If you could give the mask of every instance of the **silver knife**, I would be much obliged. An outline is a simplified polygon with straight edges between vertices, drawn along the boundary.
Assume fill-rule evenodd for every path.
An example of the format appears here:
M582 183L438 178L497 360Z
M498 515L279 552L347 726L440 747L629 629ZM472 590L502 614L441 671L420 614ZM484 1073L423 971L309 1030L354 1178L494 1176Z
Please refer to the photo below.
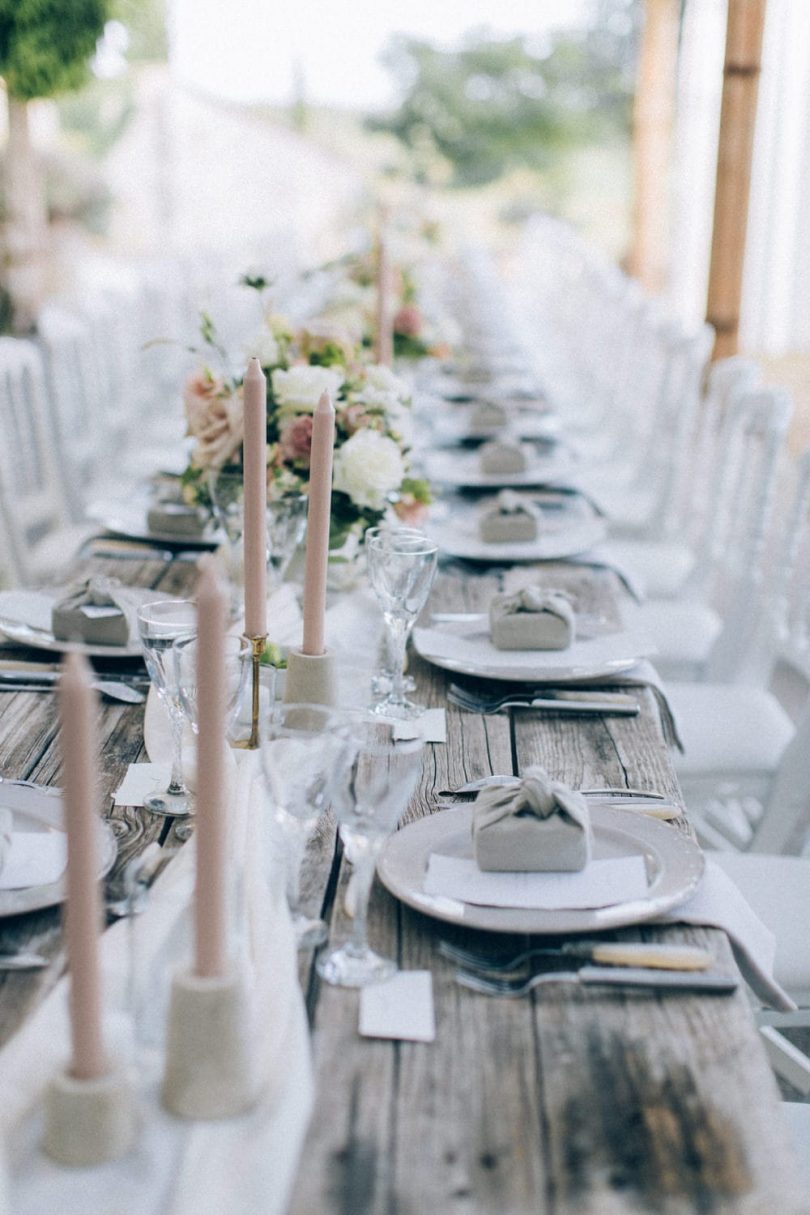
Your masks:
M12 954L0 954L0 971L18 971L44 968L49 964L48 959L39 954L31 952Z

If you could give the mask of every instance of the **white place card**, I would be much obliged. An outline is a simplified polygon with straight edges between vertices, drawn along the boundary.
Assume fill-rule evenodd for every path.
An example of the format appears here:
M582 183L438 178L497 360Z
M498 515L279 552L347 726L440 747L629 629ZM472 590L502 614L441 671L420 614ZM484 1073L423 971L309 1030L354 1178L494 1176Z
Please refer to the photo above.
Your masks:
M424 714L417 719L394 722L394 735L395 739L405 740L422 737L426 743L446 743L447 736L446 721L446 713L444 708L432 708L426 710Z
M359 1033L365 1037L425 1042L434 1042L436 1030L432 988L432 974L428 971L401 971L385 982L361 988L359 1011Z
M610 906L627 901L644 898L647 893L647 877L642 856L634 856L591 861L585 869L575 872L482 872L474 860L431 854L424 882L425 893L452 898L465 903L494 907L552 910L590 909Z
M12 832L9 850L0 872L0 889L5 890L23 889L32 886L47 885L57 881L63 874L67 861L67 836L61 832Z
M129 765L126 776L114 795L114 805L131 807L142 806L146 798L166 790L171 776L171 763L138 763Z

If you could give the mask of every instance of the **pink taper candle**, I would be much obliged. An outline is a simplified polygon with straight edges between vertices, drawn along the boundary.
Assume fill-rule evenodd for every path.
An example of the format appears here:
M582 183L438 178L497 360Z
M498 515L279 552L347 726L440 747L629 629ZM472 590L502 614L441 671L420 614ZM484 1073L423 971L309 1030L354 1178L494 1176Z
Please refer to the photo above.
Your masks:
M249 637L266 636L267 558L266 509L267 481L266 448L266 379L257 358L251 358L244 378L243 389L244 417L244 534L245 635Z
M384 211L381 215L378 243L377 284L376 334L376 354L377 363L391 367L393 360L393 319L391 313L390 270L386 241L383 226L385 219Z
M68 849L65 931L70 979L70 1006L72 1053L71 1074L79 1080L93 1080L105 1075L109 1068L102 1041L98 940L101 925L95 806L98 753L95 718L97 698L91 687L91 676L87 662L80 654L70 654L65 658L60 683L59 700L63 773L63 799Z
M227 967L226 924L226 831L224 758L225 736L225 681L224 644L226 620L225 598L218 582L214 560L209 556L200 560L201 577L198 585L197 674L198 737L197 746L195 930L195 973L202 977L223 977Z
M310 467L305 572L303 595L303 653L307 655L322 655L325 649L324 629L331 507L333 450L335 429L335 412L328 392L323 392L314 415Z

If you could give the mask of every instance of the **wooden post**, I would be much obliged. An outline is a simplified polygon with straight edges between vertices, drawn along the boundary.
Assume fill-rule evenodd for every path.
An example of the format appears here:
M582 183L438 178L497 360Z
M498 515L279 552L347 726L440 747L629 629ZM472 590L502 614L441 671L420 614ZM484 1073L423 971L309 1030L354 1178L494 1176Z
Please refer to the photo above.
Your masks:
M751 169L761 55L767 0L729 0L712 243L706 319L717 331L712 359L727 357L737 353L743 269L750 189Z
M629 270L649 292L658 293L664 288L669 258L669 182L681 5L679 0L644 0L644 14L633 118L634 199L632 241L628 262Z

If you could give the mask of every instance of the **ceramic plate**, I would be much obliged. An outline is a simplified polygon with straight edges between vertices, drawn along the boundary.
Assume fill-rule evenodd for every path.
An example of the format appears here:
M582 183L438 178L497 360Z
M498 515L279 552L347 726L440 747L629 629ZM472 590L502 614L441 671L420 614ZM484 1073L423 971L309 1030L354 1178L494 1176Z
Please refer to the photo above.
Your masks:
M140 644L136 641L121 646L108 646L55 639L50 627L50 612L53 600L47 593L34 591L9 591L0 593L0 632L10 640L25 646L57 653L78 652L90 657L103 657L122 658L139 657L143 654Z
M513 488L561 484L568 485L575 463L570 453L563 448L554 448L551 455L539 454L528 469L520 473L506 474L491 474L480 472L480 457L477 451L456 451L448 449L428 453L425 459L426 473L430 481L452 487L483 488Z
M690 838L668 824L614 808L591 807L595 860L638 855L644 858L648 884L647 897L596 909L556 910L491 908L424 893L423 882L431 853L472 859L471 825L472 805L467 805L436 813L405 826L388 840L378 863L378 876L392 894L417 910L441 920L477 929L510 933L563 934L596 932L639 923L655 918L685 900L694 892L703 873L704 859L701 850Z
M59 790L33 785L23 781L19 782L0 779L0 806L13 812L13 830L29 832L64 832L61 794ZM22 914L57 905L65 899L65 879L64 874L58 881L45 885L27 887L13 890L0 890L0 917ZM104 877L113 866L117 853L116 841L110 825L105 820L97 819L97 853L99 860L98 878Z
M150 530L147 523L147 507L139 505L128 506L117 504L114 508L101 505L91 506L88 512L89 517L112 534L130 539L145 541L152 543L178 545L188 549L196 548L208 549L218 546L224 539L224 535L212 525L202 537L181 535L177 533L157 532Z
M576 682L610 677L627 671L655 652L655 645L645 641L637 631L625 631L576 640L564 650L518 651L499 650L491 642L488 631L462 635L449 624L444 627L416 628L413 634L414 647L421 656L435 665L455 673L497 680L536 683L553 683Z
M538 537L534 541L499 543L488 543L480 539L478 513L469 511L448 516L445 521L431 522L431 536L444 552L457 557L488 562L529 562L561 559L585 553L604 540L607 529L606 521L595 516L588 507L584 515L575 510L556 513L550 512L543 517ZM581 499L572 502L584 505Z

